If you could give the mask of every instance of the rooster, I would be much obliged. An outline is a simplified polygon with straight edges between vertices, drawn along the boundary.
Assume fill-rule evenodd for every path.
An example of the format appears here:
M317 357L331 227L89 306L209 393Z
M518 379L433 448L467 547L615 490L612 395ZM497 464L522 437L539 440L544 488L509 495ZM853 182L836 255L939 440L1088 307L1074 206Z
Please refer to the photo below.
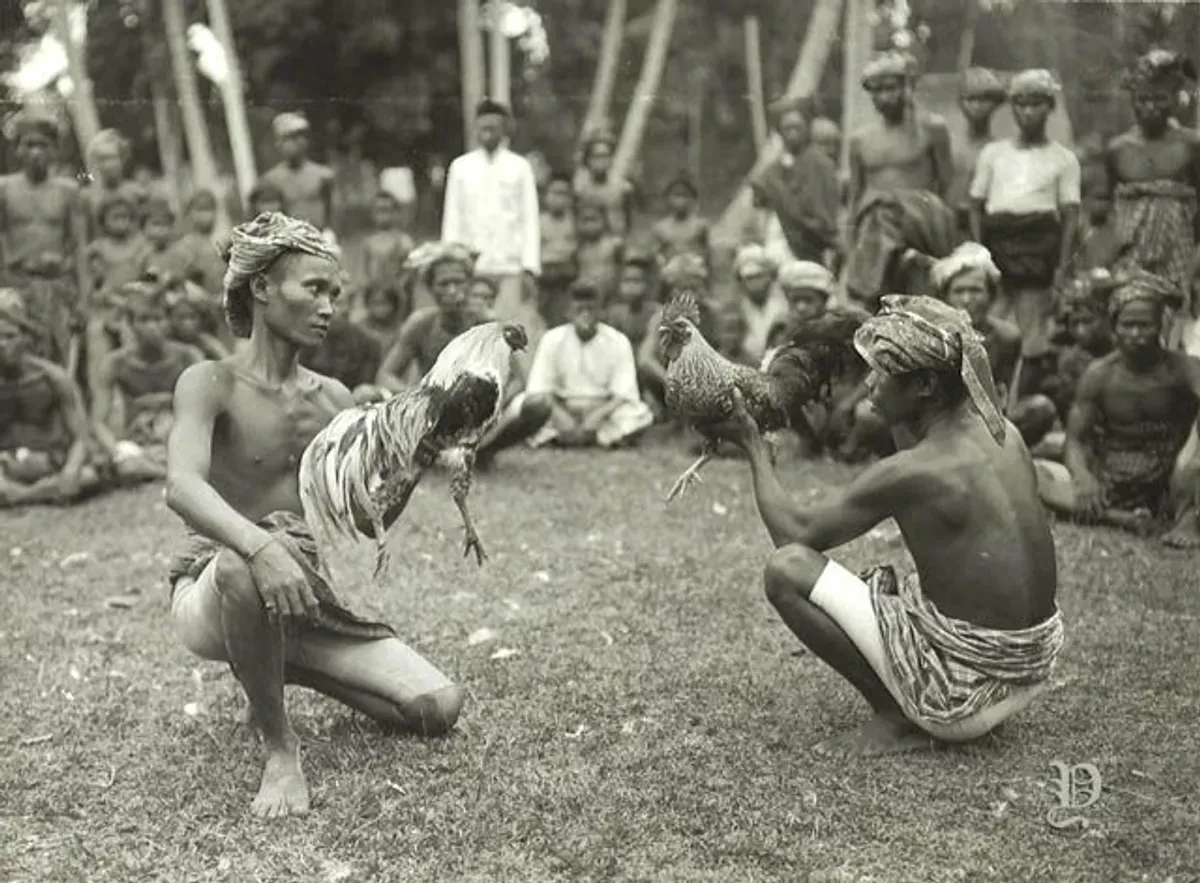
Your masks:
M522 325L492 321L472 327L449 342L423 380L385 401L341 411L307 446L300 463L299 490L306 519L316 535L327 541L340 537L356 540L362 535L374 539L376 546L376 576L383 571L386 559L385 532L404 509L425 471L437 462L451 469L451 496L459 510L465 530L464 558L474 552L480 567L487 557L466 504L473 477L476 446L498 419L514 353L529 345Z
M727 421L734 412L734 389L740 392L748 412L764 434L790 428L801 414L801 408L828 390L835 376L859 358L853 348L853 336L867 314L846 309L831 309L820 317L799 323L791 329L788 339L766 359L762 370L733 363L717 352L698 330L700 318L699 305L694 295L686 290L678 293L664 309L658 330L661 347L668 364L665 388L665 404L670 412L690 422L704 438L700 457L678 478L665 499L671 501L699 478L699 470L716 454L720 440L707 429Z

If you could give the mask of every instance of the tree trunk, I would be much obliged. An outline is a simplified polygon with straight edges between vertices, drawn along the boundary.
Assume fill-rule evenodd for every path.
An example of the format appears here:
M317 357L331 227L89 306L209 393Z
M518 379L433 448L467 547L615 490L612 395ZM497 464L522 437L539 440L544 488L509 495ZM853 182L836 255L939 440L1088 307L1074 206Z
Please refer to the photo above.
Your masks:
M610 110L619 64L624 34L628 0L609 0L598 66L585 119L580 131L581 139L598 127L610 124Z
M81 43L75 41L71 27L71 0L54 0L54 28L67 56L68 71L73 87L73 94L68 102L72 115L81 153L85 153L92 140L102 129L93 94L92 83L87 73L86 54L86 35Z
M182 0L163 0L163 19L167 44L171 59L177 93L194 181L196 187L210 189L217 197L219 229L228 229L228 218L210 137L186 40L186 21Z
M693 71L691 78L691 94L689 104L688 135L688 169L693 181L702 181L702 148L704 105L707 94L707 71L702 67Z
M837 39L837 30L843 6L842 0L817 0L812 12L798 59L789 79L785 95L788 99L808 97L816 92L828 61L832 46ZM742 186L714 226L714 239L727 241L736 240L739 232L745 228L754 210L749 186ZM770 134L747 178L751 177L777 157L782 148L782 142L777 134Z
M653 23L638 83L622 129L610 174L613 180L619 181L628 177L639 151L645 128L655 96L658 91L678 7L678 0L658 0Z
M840 163L843 175L849 169L849 149L852 132L860 125L860 121L865 115L866 100L860 81L863 69L872 56L873 28L868 17L874 6L874 0L847 0L843 48L843 124L845 131L842 139Z
M511 48L509 39L504 32L502 26L504 0L492 0L492 12L489 30L490 42L489 48L490 82L489 94L492 99L511 108Z
M246 112L244 86L232 29L225 0L208 0L209 19L213 32L225 50L228 72L226 79L221 85L223 103L238 189L239 201L243 206L257 179L256 163L253 142Z
M980 14L979 0L963 0L966 4L966 19L959 43L957 65L957 70L961 74L971 67L975 49L977 31Z
M750 109L756 152L761 153L767 143L769 130L765 105L765 94L761 54L760 22L756 15L745 16L744 25L746 64Z
M475 140L474 118L476 105L484 97L484 57L478 0L458 0L458 11L457 20L459 36L460 69L461 73L464 135L464 149L470 149Z

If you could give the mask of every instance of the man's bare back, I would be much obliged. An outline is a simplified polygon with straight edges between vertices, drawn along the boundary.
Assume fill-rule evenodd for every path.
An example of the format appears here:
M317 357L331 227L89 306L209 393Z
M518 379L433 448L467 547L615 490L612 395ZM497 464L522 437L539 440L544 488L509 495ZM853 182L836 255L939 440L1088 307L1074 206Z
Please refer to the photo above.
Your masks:
M349 392L338 382L298 366L296 381L274 389L252 374L244 356L236 355L220 361L205 361L187 369L179 383L191 383L189 376L202 377L213 386L218 412L213 429L209 482L231 507L253 522L275 511L302 512L298 488L298 466L305 447L338 412L354 404Z
M1038 495L1033 463L1017 429L1009 423L1004 446L998 447L980 418L963 406L956 415L914 446L891 457L895 480L911 489L911 504L894 514L916 566L922 591L945 615L986 627L1005 630L1023 629L1046 619L1055 611L1056 559L1050 528Z

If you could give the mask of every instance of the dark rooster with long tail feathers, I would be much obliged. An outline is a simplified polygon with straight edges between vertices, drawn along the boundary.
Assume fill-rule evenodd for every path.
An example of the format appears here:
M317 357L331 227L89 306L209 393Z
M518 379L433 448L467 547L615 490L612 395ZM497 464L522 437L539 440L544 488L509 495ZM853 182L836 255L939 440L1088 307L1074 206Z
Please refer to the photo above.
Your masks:
M679 291L664 309L659 327L660 343L668 365L665 389L665 404L670 412L692 424L705 439L699 458L680 476L666 497L669 502L699 478L699 469L717 454L719 439L705 429L724 423L734 412L734 389L740 392L748 412L764 434L786 429L803 419L802 408L828 391L834 378L859 358L853 347L853 336L868 314L843 308L832 308L819 317L794 324L782 346L775 350L762 370L731 362L715 350L698 330L700 319L699 304L693 292Z
M339 536L353 540L366 536L376 540L378 575L385 565L385 533L406 506L424 471L439 462L451 469L451 495L460 512L465 532L464 556L474 552L481 566L486 556L466 503L471 486L477 445L498 419L510 373L513 353L528 346L524 327L514 323L490 322L474 326L451 340L419 384L407 388L386 401L352 408L338 414L307 447L300 463L299 488L306 519L318 539L328 542Z

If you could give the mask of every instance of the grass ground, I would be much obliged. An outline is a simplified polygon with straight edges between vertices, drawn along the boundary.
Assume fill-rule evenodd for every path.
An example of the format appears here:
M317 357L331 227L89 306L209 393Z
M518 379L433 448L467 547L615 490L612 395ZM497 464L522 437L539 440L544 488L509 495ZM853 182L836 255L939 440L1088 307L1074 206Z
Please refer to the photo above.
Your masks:
M79 508L0 515L0 551L8 612L0 624L0 881L537 881L582 880L751 881L1067 881L1196 881L1199 867L1200 659L1196 654L1200 597L1195 559L1103 531L1057 530L1068 643L1050 695L981 744L927 755L846 765L810 755L811 743L857 723L865 710L850 689L796 644L761 595L760 570L768 550L741 463L716 462L694 495L666 509L661 494L688 458L674 446L604 456L519 452L502 459L478 484L475 507L492 559L482 571L461 559L456 515L440 481L427 480L397 529L397 576L385 587L347 589L348 600L395 623L414 645L470 689L469 705L454 735L434 743L390 736L329 700L297 689L289 700L303 739L316 808L310 818L265 825L245 814L259 775L256 746L239 722L241 702L224 667L195 660L174 644L167 626L164 563L182 533L155 488L113 495ZM1097 803L1077 813L1087 824L1058 831L1047 823L1057 762L1096 764L1105 787ZM894 530L881 528L842 551L854 567L902 555ZM793 468L791 483L801 496L846 478L842 466L810 465ZM468 636L486 626L499 640L469 646ZM108 598L134 592L133 607L108 607ZM500 647L520 653L493 660Z

